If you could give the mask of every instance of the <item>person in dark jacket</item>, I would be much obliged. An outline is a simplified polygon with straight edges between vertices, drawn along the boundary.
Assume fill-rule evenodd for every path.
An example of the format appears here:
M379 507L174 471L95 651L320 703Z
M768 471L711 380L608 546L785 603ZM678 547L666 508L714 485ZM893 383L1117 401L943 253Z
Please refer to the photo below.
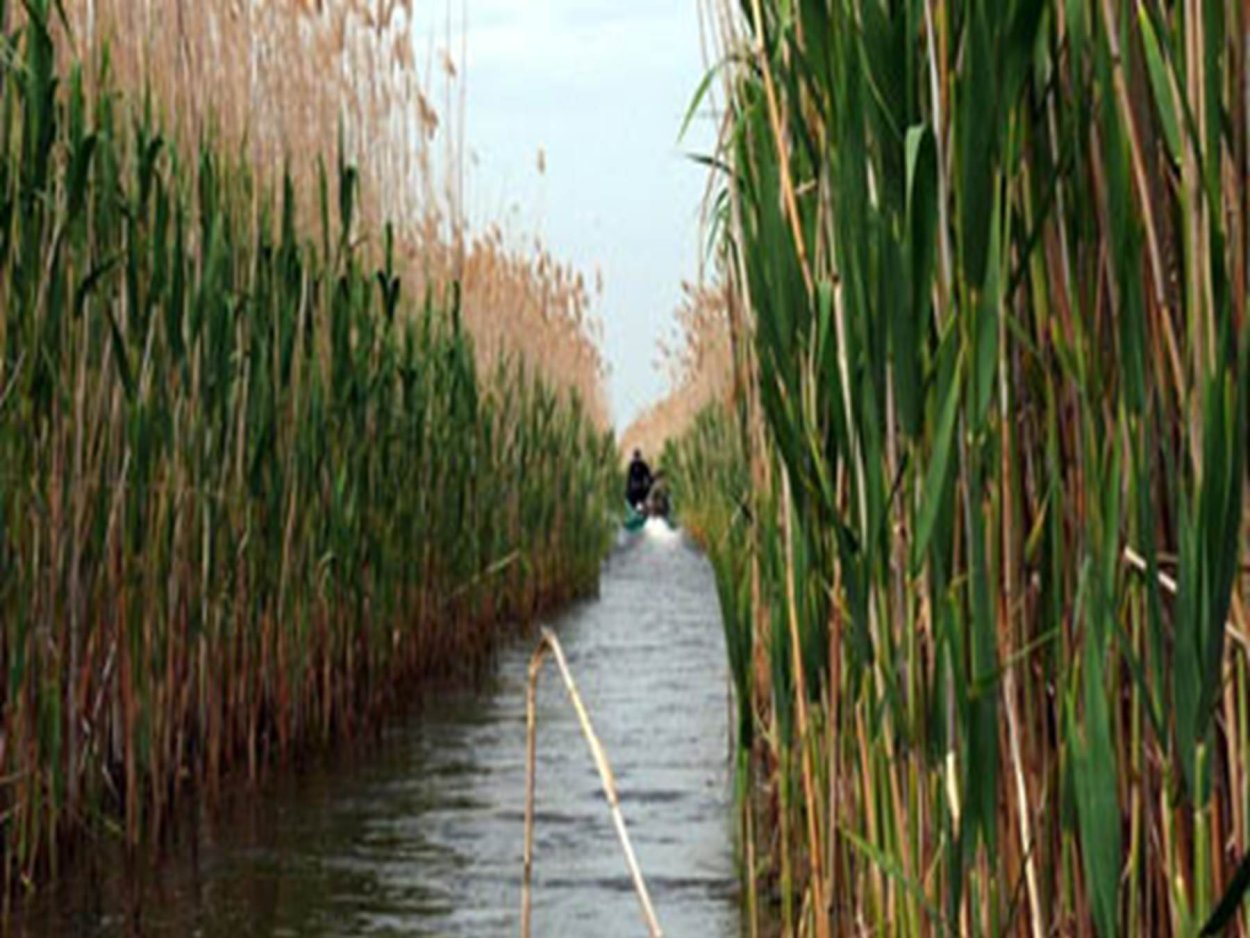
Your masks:
M627 478L626 497L629 504L637 510L641 511L644 506L652 485L653 479L650 468L642 458L640 450L635 449L628 470Z

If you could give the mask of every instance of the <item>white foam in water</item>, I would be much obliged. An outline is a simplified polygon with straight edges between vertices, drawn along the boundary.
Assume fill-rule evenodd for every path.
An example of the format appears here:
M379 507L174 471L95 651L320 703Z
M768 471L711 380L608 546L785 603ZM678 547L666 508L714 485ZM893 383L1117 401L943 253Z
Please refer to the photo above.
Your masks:
M649 539L666 543L675 542L681 539L680 531L668 523L665 519L652 517L646 521L643 531Z

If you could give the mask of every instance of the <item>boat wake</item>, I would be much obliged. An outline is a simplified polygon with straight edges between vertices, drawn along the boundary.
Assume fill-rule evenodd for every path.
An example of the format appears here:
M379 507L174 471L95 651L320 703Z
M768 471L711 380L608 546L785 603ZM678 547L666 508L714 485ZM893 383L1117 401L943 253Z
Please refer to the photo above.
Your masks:
M681 540L680 530L673 526L665 519L653 517L647 519L643 531L648 539L662 543L675 543Z

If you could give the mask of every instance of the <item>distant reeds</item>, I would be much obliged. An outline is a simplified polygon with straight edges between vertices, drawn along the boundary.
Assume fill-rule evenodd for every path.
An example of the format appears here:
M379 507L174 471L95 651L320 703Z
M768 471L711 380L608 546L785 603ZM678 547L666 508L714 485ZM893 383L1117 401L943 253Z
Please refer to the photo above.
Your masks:
M395 227L374 228L357 214L362 174L342 154L331 167L305 153L312 175L255 170L252 154L200 129L183 136L158 121L153 100L116 85L107 53L90 69L60 44L55 3L31 0L20 18L0 0L0 427L0 794L4 886L38 881L77 834L115 832L131 844L158 836L178 799L231 773L255 777L262 766L349 733L405 693L404 679L443 673L480 654L499 625L593 586L610 539L609 493L614 486L614 450L591 400L549 380L545 364L513 348L479 361L454 281L407 280ZM536 290L537 270L486 278ZM534 300L501 291L491 297L501 314ZM189 4L132 4L136 9L203 13ZM564 319L567 343L582 346Z
M1246 311L1249 23L1246 5L1208 0L1066 3L1032 0L757 0L707 5L724 61L705 86L725 110L717 205L733 327L750 338L736 349L734 401L707 413L669 453L682 510L698 522L718 570L738 700L748 879L791 934L1188 935L1247 930L1242 894L1250 882L1250 633L1242 599L1249 374Z
M728 304L730 299L723 288L686 284L683 301L676 311L676 335L672 341L661 344L660 351L671 385L670 392L639 415L621 436L621 452L626 458L638 447L650 457L659 456L668 441L678 439L708 406L727 403L732 390L734 337L730 333Z

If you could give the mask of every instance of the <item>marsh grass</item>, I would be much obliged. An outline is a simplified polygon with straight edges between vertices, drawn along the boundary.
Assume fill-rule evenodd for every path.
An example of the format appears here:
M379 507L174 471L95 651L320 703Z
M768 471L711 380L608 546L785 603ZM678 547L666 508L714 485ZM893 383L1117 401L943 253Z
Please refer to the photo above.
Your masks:
M683 300L675 312L674 336L659 346L659 363L667 374L670 384L670 392L637 416L622 434L620 450L626 459L637 447L651 458L659 458L668 441L679 439L705 409L715 404L727 403L733 391L733 338L729 330L728 297L725 290L709 285L685 284Z
M83 62L88 93L98 80L96 67L107 52L109 86L147 94L155 121L181 152L193 152L207 138L244 161L259 183L253 193L253 212L263 187L276 187L290 174L298 217L309 222L320 218L318 155L341 154L355 176L352 241L355 253L373 266L383 263L385 226L394 226L393 264L409 295L420 299L429 291L442 306L450 305L449 284L457 284L463 316L487 375L501 358L523 358L553 387L574 392L604 429L610 424L604 389L605 371L591 305L600 289L538 244L496 227L471 228L464 207L468 155L465 137L469 76L463 73L461 37L424 35L412 0L63 0L66 27L54 16L58 59ZM340 225L338 199L329 200L329 223Z
M673 449L679 500L698 521L717 567L739 705L739 752L748 883L767 886L787 933L1174 935L1245 929L1250 682L1242 582L1247 394L1246 284L1247 190L1246 6L1202 0L1074 3L960 0L803 0L708 3L723 62L702 89L725 115L715 206L734 328L751 338L736 351L734 400L705 414Z
M5 887L36 884L84 834L156 841L177 801L231 774L255 778L264 766L351 734L403 695L417 677L444 672L482 653L500 625L594 586L611 534L608 512L614 447L594 406L518 351L479 355L455 282L406 281L397 228L373 228L357 214L363 174L333 149L309 176L261 172L248 148L163 127L153 98L115 84L108 52L89 68L62 46L54 4L32 0L20 18L0 0L0 539L0 809ZM503 283L538 292L549 274L496 252L516 269L485 277L505 311L513 300ZM560 321L571 346L583 342L562 313L537 305Z

